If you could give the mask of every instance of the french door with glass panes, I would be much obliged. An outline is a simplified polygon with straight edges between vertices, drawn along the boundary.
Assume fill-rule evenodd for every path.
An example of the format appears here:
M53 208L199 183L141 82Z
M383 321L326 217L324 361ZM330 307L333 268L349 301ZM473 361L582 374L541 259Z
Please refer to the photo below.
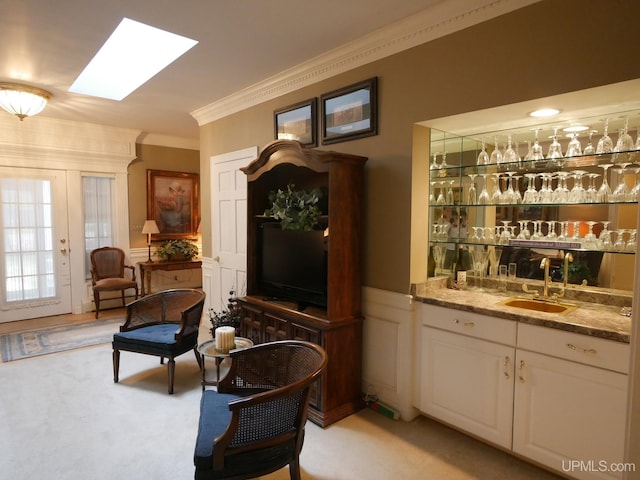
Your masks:
M71 296L65 171L11 168L2 167L0 171L0 254L2 261L2 271L0 279L0 322L5 322L67 313L71 312Z

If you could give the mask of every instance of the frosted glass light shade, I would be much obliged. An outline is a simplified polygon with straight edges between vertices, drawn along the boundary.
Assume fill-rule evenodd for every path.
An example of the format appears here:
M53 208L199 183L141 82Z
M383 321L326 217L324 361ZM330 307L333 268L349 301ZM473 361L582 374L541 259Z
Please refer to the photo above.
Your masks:
M9 83L0 83L0 107L10 113L19 117L21 121L26 117L35 115L41 112L45 107L52 94L39 88L25 85Z

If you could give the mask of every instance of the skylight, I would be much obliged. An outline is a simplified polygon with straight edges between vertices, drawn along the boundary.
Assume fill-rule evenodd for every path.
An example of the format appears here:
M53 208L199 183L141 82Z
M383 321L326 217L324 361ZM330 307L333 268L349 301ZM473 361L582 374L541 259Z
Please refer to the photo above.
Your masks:
M199 42L138 22L124 18L95 56L86 67L70 88L70 92L117 100L123 99Z

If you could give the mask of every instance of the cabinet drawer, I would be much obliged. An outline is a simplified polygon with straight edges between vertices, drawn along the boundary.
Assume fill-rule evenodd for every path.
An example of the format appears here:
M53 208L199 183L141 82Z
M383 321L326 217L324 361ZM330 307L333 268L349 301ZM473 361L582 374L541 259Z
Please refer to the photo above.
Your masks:
M504 344L509 345L515 345L516 341L517 323L513 321L502 319L460 310L425 304L422 311L422 324L428 326L442 329L453 332Z
M564 359L628 374L629 367L630 349L629 344L614 341L576 333L521 323L518 327L518 348L542 353Z

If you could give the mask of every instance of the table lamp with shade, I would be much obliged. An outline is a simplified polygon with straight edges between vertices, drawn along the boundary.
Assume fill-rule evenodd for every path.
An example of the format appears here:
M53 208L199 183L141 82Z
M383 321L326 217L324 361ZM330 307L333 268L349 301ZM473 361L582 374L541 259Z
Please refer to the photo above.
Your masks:
M146 220L143 226L141 234L147 234L148 254L148 262L152 262L151 255L151 235L154 234L160 233L159 229L155 220Z

